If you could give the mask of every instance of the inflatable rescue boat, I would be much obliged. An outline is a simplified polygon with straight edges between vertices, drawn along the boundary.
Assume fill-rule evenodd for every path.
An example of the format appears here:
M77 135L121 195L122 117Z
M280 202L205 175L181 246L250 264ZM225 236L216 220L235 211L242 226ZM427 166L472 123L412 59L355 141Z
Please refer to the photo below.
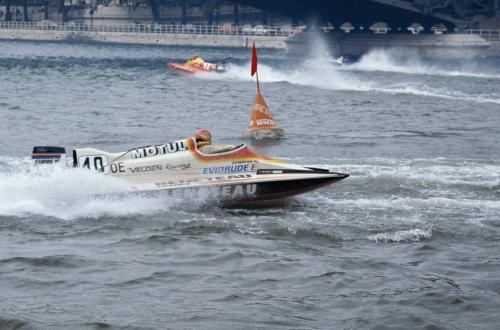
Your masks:
M227 203L239 203L279 200L316 189L339 181L348 177L348 174L332 172L328 170L291 164L257 154L245 145L236 146L226 152L207 154L199 150L194 137L163 144L140 147L119 153L110 153L92 148L74 149L72 153L73 158L72 167L93 170L120 180L128 190L116 193L123 194L163 194L170 196L213 198L218 202ZM66 163L64 147L57 147L40 146L33 149L32 159L38 164Z

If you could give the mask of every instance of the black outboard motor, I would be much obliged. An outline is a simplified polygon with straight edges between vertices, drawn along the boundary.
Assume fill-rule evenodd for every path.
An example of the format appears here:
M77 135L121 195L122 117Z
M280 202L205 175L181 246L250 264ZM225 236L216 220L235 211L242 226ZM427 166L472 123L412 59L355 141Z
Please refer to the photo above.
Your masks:
M222 63L217 63L216 66L216 72L222 73L226 71L226 68L224 64Z
M32 158L35 162L35 165L44 164L50 164L59 163L62 159L64 162L66 154L65 148L61 147L49 146L34 146L32 154Z

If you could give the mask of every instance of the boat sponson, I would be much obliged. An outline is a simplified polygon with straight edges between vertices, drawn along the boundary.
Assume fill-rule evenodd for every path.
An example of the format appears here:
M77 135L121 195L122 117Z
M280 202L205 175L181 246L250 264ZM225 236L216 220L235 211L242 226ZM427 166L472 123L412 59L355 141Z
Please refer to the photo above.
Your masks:
M264 181L248 183L233 183L205 186L189 186L164 189L116 193L111 196L107 195L95 195L94 198L125 198L130 196L155 197L177 197L183 200L202 199L209 201L214 200L223 204L230 204L263 201L279 200L313 190L335 183L348 177L348 174L334 173L330 176L272 181Z
M335 183L348 177L348 174L338 174L334 176L322 177L309 178L297 180L286 180L278 181L262 182L257 184L257 191L253 199L258 200L280 199L296 195L320 188L321 187Z

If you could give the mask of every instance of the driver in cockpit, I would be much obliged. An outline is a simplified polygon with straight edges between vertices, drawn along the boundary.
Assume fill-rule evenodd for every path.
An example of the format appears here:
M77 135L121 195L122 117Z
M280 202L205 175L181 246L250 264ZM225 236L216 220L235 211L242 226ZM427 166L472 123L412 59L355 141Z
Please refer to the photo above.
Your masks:
M201 129L196 132L195 137L197 148L202 152L206 154L222 153L234 150L236 147L233 145L212 145L212 140L211 133L205 129Z
M206 62L200 57L201 56L197 53L195 53L192 59L188 60L185 64L185 65L192 66L195 64L202 65Z

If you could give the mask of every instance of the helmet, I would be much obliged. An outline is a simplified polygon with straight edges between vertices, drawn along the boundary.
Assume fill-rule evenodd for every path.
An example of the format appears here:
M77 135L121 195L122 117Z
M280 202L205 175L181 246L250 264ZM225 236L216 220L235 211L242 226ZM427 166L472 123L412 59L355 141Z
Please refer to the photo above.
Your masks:
M199 146L203 145L207 145L211 144L211 134L208 130L204 129L200 129L202 130L198 130L195 134L195 139L198 145Z

